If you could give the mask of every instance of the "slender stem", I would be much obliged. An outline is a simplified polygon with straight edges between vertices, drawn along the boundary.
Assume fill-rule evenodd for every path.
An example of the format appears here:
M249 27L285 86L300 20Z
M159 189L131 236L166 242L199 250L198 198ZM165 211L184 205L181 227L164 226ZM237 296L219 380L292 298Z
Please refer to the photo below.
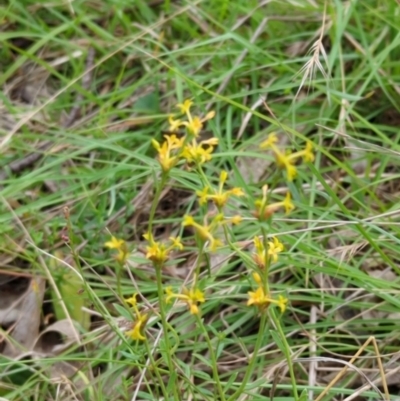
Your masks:
M211 363L213 372L213 376L219 393L220 399L221 401L225 401L226 400L223 388L219 377L217 365L217 360L211 341L205 326L204 325L202 319L197 315L196 314L197 321L203 332L208 345L209 350L211 359Z
M150 347L148 342L146 338L145 344L151 365L152 365L153 369L152 369L157 377L158 381L158 383L160 386L165 400L169 399L168 398L168 394L162 377L157 366L153 356L153 352L150 348Z
M66 206L64 209L64 214L67 224L67 229L69 241L69 247L71 251L73 258L77 268L83 277L83 272L79 256L75 248L74 239L75 241L73 227L71 222L69 209Z
M174 364L172 358L172 348L170 344L168 335L168 331L169 323L168 325L165 309L165 303L163 299L164 298L162 278L162 266L155 266L156 271L157 287L159 302L159 306L161 319L163 330L165 345L165 352L167 359L168 363L168 367L171 375L175 371ZM175 400L180 400L177 392L177 386L173 385L174 397Z
M268 255L267 237L267 233L265 229L265 227L261 226L262 238L263 236L262 240L264 245L265 252L265 256L264 265L265 265L263 278L264 282L264 287L266 295L267 294L269 294L269 276L270 258Z
M118 261L116 270L117 282L117 293L121 300L124 298L122 292L121 281L121 277L123 269L123 264L119 262Z
M168 331L169 323L168 325L165 309L164 294L162 278L162 265L155 263L154 266L156 272L157 288L161 320L162 325L166 351L165 354L167 359L170 376L175 371L174 364L172 358L172 353L173 353L168 336L169 330ZM148 227L148 233L152 234L152 228L155 215L160 198L162 190L168 178L168 173L162 171L161 175L161 179L159 183L156 187L156 191L153 199L150 211ZM175 400L179 400L179 396L177 390L178 387L175 385L171 387L173 387L174 397Z
M259 331L257 337L256 343L254 348L253 353L247 368L241 384L234 394L229 397L227 401L236 401L243 392L250 378L253 373L258 355L260 349L265 335L265 331L267 319L267 313L263 312L260 320Z
M149 217L149 221L148 232L151 233L152 229L153 222L156 210L158 205L161 192L168 178L168 177L167 173L163 172L162 171L160 183L156 187L156 191L151 207Z
M294 370L290 351L290 347L288 343L284 332L282 328L280 320L277 317L274 308L271 308L271 316L279 333L281 339L284 346L283 351L285 355L289 369L289 371L293 392L293 394L295 401L299 401L299 395L298 393L296 379Z

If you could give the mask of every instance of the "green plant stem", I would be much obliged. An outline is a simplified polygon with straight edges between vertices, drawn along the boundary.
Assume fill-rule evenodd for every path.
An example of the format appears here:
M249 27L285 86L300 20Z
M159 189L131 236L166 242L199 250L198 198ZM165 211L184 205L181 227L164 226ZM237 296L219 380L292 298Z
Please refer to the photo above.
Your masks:
M274 308L272 308L270 313L272 320L273 320L278 331L281 339L284 345L283 350L288 364L290 377L293 391L293 396L295 401L299 401L299 395L298 393L296 379L293 367L292 359L291 358L290 347L288 343L284 332L282 328L280 320L277 317Z
M154 263L154 266L156 271L157 289L159 304L161 320L163 331L166 350L165 354L166 356L170 373L172 375L175 370L172 358L172 349L170 345L168 334L168 329L169 325L167 321L165 309L164 294L163 284L162 279L162 265ZM152 234L152 226L162 190L168 178L168 173L162 171L161 175L161 179L159 185L157 185L156 190L150 211L148 227L148 232ZM177 390L177 386L175 385L173 386L174 396L174 400L179 400L179 396Z
M117 293L121 300L123 299L122 289L121 284L121 277L123 269L123 264L118 262L117 265L116 271L117 283Z
M158 379L158 383L160 386L165 400L169 399L168 398L168 395L166 387L165 387L163 379L161 375L154 359L153 356L152 350L151 350L148 342L146 338L145 344L148 355L150 362L153 367L153 370Z
M162 275L162 266L155 266L156 270L157 286L159 302L160 313L163 330L166 351L165 354L167 358L168 363L168 367L171 375L175 371L174 364L172 358L172 348L169 341L168 333L168 329L169 325L167 321L165 309L164 294L163 290ZM180 400L177 392L177 386L173 385L174 396L175 400Z
M75 264L78 270L82 276L83 278L83 272L82 267L80 261L79 255L76 250L74 242L75 239L74 234L75 236L70 216L70 212L68 208L66 208L68 207L64 208L64 216L66 220L67 225L67 229L69 241L69 247L71 251Z
M236 401L243 392L254 370L256 361L258 356L258 353L261 347L265 335L267 320L267 315L264 311L261 316L258 334L252 357L247 368L241 384L237 390L235 391L233 395L229 397L227 401Z
M167 181L168 177L167 173L163 172L161 174L161 179L159 185L156 186L156 190L149 214L148 231L150 234L152 231L152 227L155 214L159 201L162 189Z
M265 267L263 277L265 293L269 296L269 276L270 258L268 255L268 248L267 241L268 235L265 229L265 227L261 226L262 238L263 236L262 240L264 245L265 253L265 259L264 263Z
M219 377L217 365L217 360L211 341L205 326L204 325L202 319L197 315L196 314L197 321L199 325L202 329L204 335L207 342L210 354L213 373L213 376L219 393L220 399L222 401L226 401L225 396L223 388Z

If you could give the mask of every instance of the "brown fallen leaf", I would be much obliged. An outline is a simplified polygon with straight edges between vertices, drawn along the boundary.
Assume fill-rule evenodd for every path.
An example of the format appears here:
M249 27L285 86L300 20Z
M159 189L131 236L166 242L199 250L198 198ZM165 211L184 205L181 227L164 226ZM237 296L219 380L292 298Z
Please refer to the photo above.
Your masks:
M63 319L54 323L49 326L36 337L32 347L32 350L37 353L48 356L54 356L64 351L77 342L76 333L77 328L71 325L71 321L67 319ZM78 323L74 322L76 326L78 326Z
M10 336L5 341L5 345L2 354L14 358L24 352L31 349L38 335L41 320L42 306L45 288L45 279L38 277L31 278L30 284L26 291L21 295L18 304L18 314L13 313L16 319L10 329Z

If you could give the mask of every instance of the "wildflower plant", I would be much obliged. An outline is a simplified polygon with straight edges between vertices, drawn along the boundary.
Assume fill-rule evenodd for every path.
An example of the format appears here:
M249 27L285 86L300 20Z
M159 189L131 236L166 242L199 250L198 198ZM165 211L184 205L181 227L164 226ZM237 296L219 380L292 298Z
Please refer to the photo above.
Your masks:
M172 287L166 287L166 302L169 303L173 299L177 299L182 301L186 303L188 307L191 314L197 315L200 313L199 304L204 303L205 301L205 297L204 292L199 289L196 285L195 280L192 288L188 289L184 287L181 293L174 293Z
M115 255L115 259L121 264L125 263L128 256L128 248L126 243L124 240L116 238L117 237L112 236L111 240L105 242L104 246L110 249L113 249L118 251L119 252Z
M112 236L110 240L104 243L105 247L112 250L117 250L117 254L115 255L115 259L117 262L116 270L117 282L117 287L118 295L122 295L121 288L121 279L122 271L129 255L128 247L125 241L114 236Z
M271 304L276 304L280 309L282 313L285 312L288 301L289 300L280 294L277 299L271 298L267 292L266 294L261 277L258 273L253 273L253 277L256 283L257 283L257 287L255 291L248 291L249 298L247 304L247 306L255 305L261 312L267 308Z
M167 246L165 243L157 242L155 241L151 232L146 233L142 236L147 240L149 245L146 248L147 252L146 254L146 258L152 261L156 265L162 266L168 259L170 252L174 250L174 249L183 250L183 245L181 242L179 237L169 237L169 243Z
M290 192L288 192L283 200L278 202L268 203L268 187L266 184L262 189L262 198L255 201L255 209L253 212L254 216L261 221L268 219L276 212L281 209L285 210L286 214L289 214L294 208L291 198Z
M278 138L277 133L271 133L267 139L259 145L261 149L270 149L273 151L276 161L277 166L285 170L288 181L292 181L297 175L297 169L295 165L298 160L302 158L305 163L314 161L313 146L311 141L307 141L305 146L303 150L293 153L289 150L283 151L277 146Z
M183 340L170 322L170 316L177 313L176 305L183 304L192 323L207 342L216 389L220 400L226 399L217 367L218 357L215 351L211 333L204 322L202 310L214 297L212 290L207 288L207 282L213 283L213 272L208 264L211 255L225 252L229 249L241 259L248 277L247 300L241 305L254 311L254 318L259 320L259 335L250 359L242 385L228 397L233 401L248 382L262 344L263 332L267 330L272 320L279 333L283 345L286 341L281 324L281 317L289 307L289 301L284 292L277 292L271 279L272 269L285 261L285 247L279 232L272 234L270 228L275 215L279 213L289 214L295 209L289 189L279 201L270 201L270 190L266 184L255 195L255 203L248 205L251 198L242 187L230 185L230 173L224 169L220 170L217 186L215 183L215 173L209 175L207 168L215 153L219 140L214 137L202 139L202 131L204 124L215 116L215 112L209 112L203 118L193 112L194 105L192 100L186 100L176 106L180 113L168 116L169 134L164 136L161 144L153 138L152 142L156 151L160 170L160 178L157 182L150 210L148 226L143 237L146 242L143 248L144 257L151 266L155 275L157 292L155 312L162 328L163 345L169 373L175 371L175 343ZM193 191L195 206L180 217L180 224L175 224L173 228L177 235L158 238L154 229L157 209L161 199L162 190L168 185L174 185L173 177L178 169L189 171L199 189ZM285 170L287 179L292 181L297 173L297 163L301 159L305 162L313 161L312 143L307 142L303 150L293 153L279 148L277 134L271 134L261 145L262 149L269 149L274 153L277 165ZM196 248L196 258L184 283L178 286L164 273L174 260L191 251ZM126 333L129 337L140 342L146 339L145 328L149 316L139 311L135 295L124 302L131 307L134 318L131 329ZM233 226L239 227L243 224L251 227L254 234L250 250L235 238ZM116 259L122 263L126 262L128 254L125 242L113 237L104 245L118 251ZM285 353L293 383L295 379L289 353ZM169 388L178 388L176 376L171 374ZM195 243L189 239L190 234L196 238ZM174 399L179 399L178 394L174 392ZM185 281L191 281L191 285L187 286Z
M204 122L211 119L215 116L215 112L209 112L203 119L192 114L191 109L193 102L188 99L177 105L181 113L185 115L186 120L181 119L171 115L168 118L170 135L164 135L164 142L160 144L157 140L153 139L152 142L154 147L158 153L158 160L164 173L168 173L178 162L183 160L190 164L194 164L198 166L206 162L211 160L211 156L215 148L218 144L218 138L213 138L206 140L198 140L199 134L203 126ZM186 129L186 135L182 135L179 139L176 133L182 128Z
M280 1L196 1L146 0L131 2L104 2L65 1L46 8L47 2L8 1L2 19L2 81L4 87L0 110L1 161L0 166L2 269L0 273L0 310L2 370L0 399L59 399L201 401L326 401L344 396L394 401L396 388L390 375L396 339L400 268L397 259L400 231L397 196L399 68L397 61L400 31L398 1L364 2ZM359 386L356 374L364 371L372 381ZM27 351L35 356L33 371L31 358L23 358ZM49 331L61 333L49 340ZM360 348L363 335L370 339ZM376 334L378 343L368 341Z
M200 191L195 192L198 196L200 205L207 203L208 201L212 201L216 205L219 210L227 203L228 199L232 196L244 196L244 193L242 189L237 187L224 191L224 185L228 177L228 173L223 170L220 175L219 185L218 190L211 190L210 186L206 186Z
M133 311L134 315L134 320L131 329L126 332L127 336L134 340L138 340L142 341L146 339L144 334L144 330L146 323L148 319L148 315L140 312L138 307L136 297L137 299L137 294L134 294L133 296L125 300L126 303L130 305Z

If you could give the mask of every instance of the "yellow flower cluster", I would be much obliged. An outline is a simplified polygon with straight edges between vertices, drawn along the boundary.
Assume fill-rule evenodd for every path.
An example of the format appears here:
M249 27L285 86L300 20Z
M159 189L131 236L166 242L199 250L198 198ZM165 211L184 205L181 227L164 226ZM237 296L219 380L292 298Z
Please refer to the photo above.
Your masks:
M118 262L122 264L125 263L129 253L126 243L124 240L116 238L117 237L112 236L111 240L105 243L104 246L110 249L114 249L118 250L118 252L115 258Z
M227 224L237 225L243 220L240 215L225 217L224 208L233 197L241 197L246 195L241 187L227 188L228 172L223 170L220 174L218 184L213 185L204 172L203 164L209 161L218 143L217 137L201 141L200 135L205 122L215 116L215 112L209 112L202 118L191 113L193 102L189 99L177 105L180 112L179 116L169 116L169 133L160 144L156 139L152 143L158 154L157 158L163 172L161 183L157 188L150 214L148 232L143 236L147 241L145 258L152 262L156 271L157 287L160 315L166 336L166 345L168 338L168 327L167 316L165 312L166 304L176 300L184 304L192 315L201 315L201 305L206 302L205 294L197 280L202 264L201 255L196 262L193 283L190 288L183 287L175 292L171 286L164 287L165 279L162 269L174 250L182 251L184 247L179 237L171 237L165 242L156 241L151 231L162 188L167 180L169 171L176 166L186 164L195 167L203 184L196 193L199 205L207 205L210 201L216 206L203 218L184 215L182 223L182 227L191 227L202 247L207 245L207 251L215 251L224 244L217 231L223 233L224 239L235 251L239 249L233 242ZM253 237L254 248L250 257L243 258L253 267L253 280L252 291L248 291L247 307L254 306L262 313L272 304L279 308L282 313L287 309L288 299L283 295L271 295L268 276L271 264L276 263L284 250L284 246L276 236L268 237L263 230L264 235ZM299 161L312 162L314 158L312 142L307 141L304 149L297 152L283 151L278 147L278 136L273 133L259 146L263 149L270 149L274 154L277 166L285 170L287 179L291 182L297 175L296 165ZM269 219L279 210L283 210L288 214L295 208L289 191L282 200L270 203L268 197L268 185L262 187L262 196L254 202L253 216L261 223ZM137 304L135 293L131 298L125 300L132 310L133 322L126 334L134 340L142 341L146 340L145 328L149 317ZM117 250L116 260L122 264L126 262L128 255L128 248L125 241L114 237L104 245L108 248ZM268 224L259 224L262 231Z
M135 315L135 321L133 322L131 330L130 330L125 333L134 340L140 340L142 341L146 339L143 333L146 324L148 319L148 314L142 314L139 310L137 306L137 302L136 300L137 294L135 294L130 298L125 300L125 302L131 305Z
M284 247L277 237L273 237L269 242L257 236L254 239L255 253L252 255L254 260L260 270L260 273L264 275L264 278L268 279L269 265L278 261L279 254L284 250ZM268 286L266 280L263 281L259 273L254 272L253 277L257 284L257 290L248 292L249 298L247 305L249 306L254 305L258 307L260 311L265 310L271 303L278 305L282 312L285 311L288 300L280 294L277 300L270 297L268 293Z
M153 139L152 142L154 146L158 153L158 160L163 170L163 171L167 172L178 163L179 159L179 154L184 143L184 137L179 139L175 134L170 135L164 135L165 140L160 146L159 142Z
M285 209L286 214L290 213L294 208L294 206L291 200L291 195L288 191L283 201L268 204L267 194L268 190L268 186L266 184L262 189L263 194L262 198L255 201L255 210L252 214L261 221L270 218L275 212L281 208Z
M181 104L176 105L182 114L185 114L186 120L176 119L172 116L169 117L169 130L172 134L164 136L165 140L162 144L153 139L152 142L154 147L158 153L158 160L164 172L168 172L181 160L186 160L186 163L200 165L210 160L214 147L218 145L218 138L213 138L206 140L198 141L198 137L205 121L211 119L215 116L215 112L210 112L202 119L197 116L193 116L190 110L193 103L191 100L186 100ZM179 138L175 133L182 127L186 128L187 135Z
M264 242L257 236L254 240L255 249L256 251L254 255L254 260L258 266L258 267L263 268L267 266L272 262L277 262L278 258L278 254L284 250L284 247L277 237L273 237L272 241L268 241L266 249Z
M168 303L174 298L182 301L186 303L188 307L191 314L197 315L200 313L198 305L205 302L205 298L204 293L200 289L196 288L194 283L193 287L189 289L183 288L182 293L174 293L171 287L166 287L166 302Z
M183 245L181 242L179 237L169 237L170 243L168 247L163 243L155 241L152 233L147 233L142 236L147 240L149 244L146 248L147 253L146 254L146 258L152 261L155 265L162 266L168 259L170 252L174 249L183 250Z
M197 191L196 193L199 198L200 205L207 203L210 199L218 208L222 208L227 202L230 196L234 195L235 196L244 196L244 193L242 189L237 187L230 189L232 190L223 191L223 188L229 174L225 171L222 171L220 175L219 186L217 191L213 191L213 193L209 193L212 189L208 186L204 187L202 191Z
M276 133L271 133L267 139L259 145L263 149L267 149L269 148L273 151L278 167L282 168L286 170L287 180L292 181L297 175L297 169L294 164L301 158L302 158L304 162L312 162L314 159L314 155L312 151L313 146L311 141L307 141L306 146L303 150L293 153L289 151L283 153L277 146L278 138Z
M220 227L225 224L229 223L235 225L240 223L242 219L241 216L234 216L231 218L225 218L222 213L218 213L211 221L209 224L206 223L202 225L202 224L196 222L192 216L188 215L184 215L182 226L189 226L193 227L198 234L201 239L208 242L210 250L213 252L219 247L223 245L222 241L214 236L215 231Z
M249 306L254 305L261 311L265 310L270 304L276 304L280 309L282 313L286 310L286 308L288 301L283 295L279 295L277 300L272 298L265 292L261 278L258 273L253 273L253 277L256 282L258 286L256 291L248 291L249 299L247 305Z

